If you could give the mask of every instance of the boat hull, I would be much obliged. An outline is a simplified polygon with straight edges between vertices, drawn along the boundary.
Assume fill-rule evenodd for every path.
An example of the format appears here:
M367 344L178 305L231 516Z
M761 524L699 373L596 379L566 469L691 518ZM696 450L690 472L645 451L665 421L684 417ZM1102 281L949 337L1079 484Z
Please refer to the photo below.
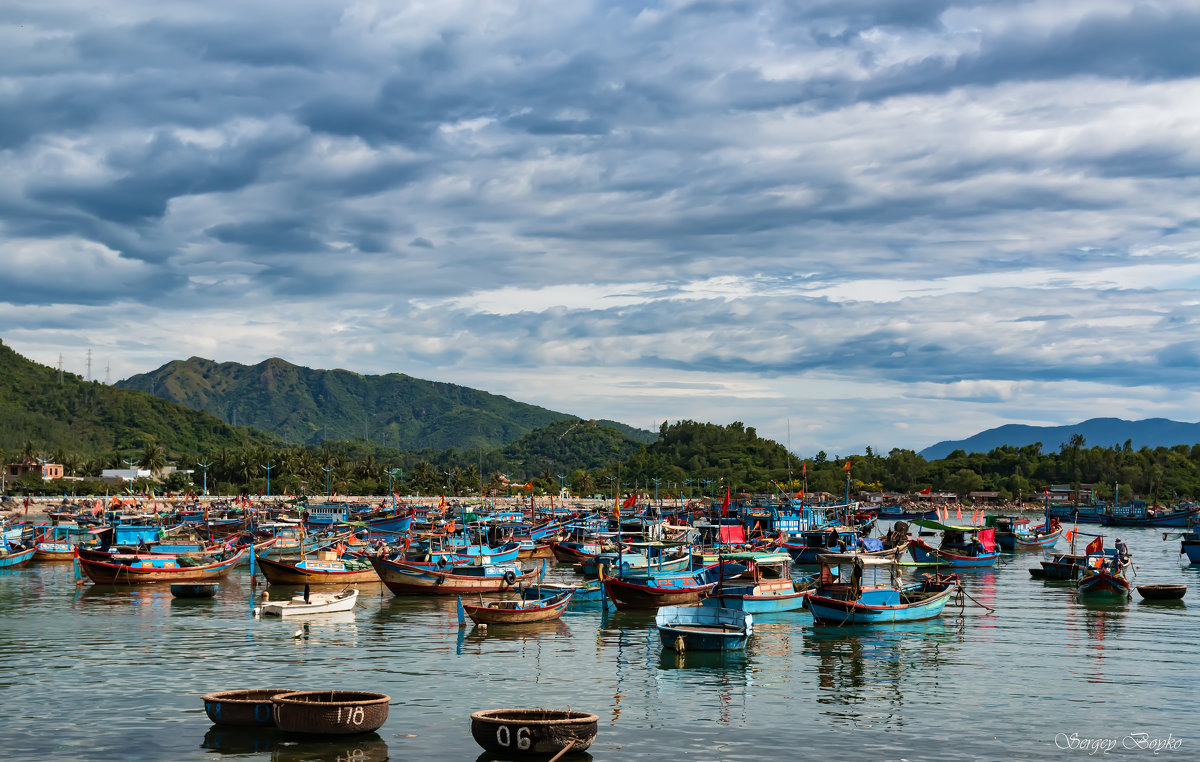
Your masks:
M1131 583L1122 575L1112 574L1103 570L1092 570L1082 574L1077 583L1079 595L1091 596L1126 597L1130 595L1131 589Z
M273 603L268 601L262 604L262 615L283 617L305 615L313 615L349 611L355 608L358 594L357 589L350 589L339 595L329 594L316 594L310 597L310 602L305 603L302 596L295 596L291 600Z
M4 555L0 555L0 569L9 569L22 567L27 564L33 559L36 552L36 547L10 553Z
M1185 540L1181 542L1181 552L1187 555L1190 563L1195 564L1200 563L1200 540Z
M937 564L957 568L983 568L993 566L1000 555L998 551L982 552L974 556L960 555L932 547L922 542L910 542L909 547L913 560L919 563Z
M677 651L727 651L744 649L753 632L753 617L748 613L727 609L687 606L660 608L656 616L656 625L663 647Z
M1107 515L1101 518L1101 524L1107 526L1119 526L1139 527L1143 526L1164 527L1186 527L1200 515L1200 508L1153 516L1131 516L1127 517Z
M396 595L463 595L505 592L523 583L530 583L538 577L538 570L534 569L522 574L514 574L510 576L473 576L455 574L451 572L372 557L371 561L380 580Z
M512 625L550 621L560 618L571 601L571 594L566 594L559 600L550 605L540 606L518 609L506 609L463 604L463 608L468 617L477 624L498 625Z
M855 601L847 601L819 596L814 593L808 595L807 607L812 615L816 624L831 625L844 625L909 622L935 618L941 614L954 591L954 587L947 588L928 599L916 603L891 606L879 606L862 604Z
M673 606L698 603L702 596L716 587L716 582L702 585L673 587L657 587L639 584L615 578L605 578L604 582L606 594L619 610L653 609L665 606Z
M714 594L703 599L702 605L707 607L726 608L749 613L779 613L800 610L805 607L806 591L787 595L748 595Z
M120 585L137 584L169 583L190 581L217 580L225 578L237 564L245 550L221 562L205 566L168 568L158 567L139 568L120 564L114 564L90 559L82 555L79 556L79 563L83 572L95 583Z
M257 557L258 567L270 584L287 585L340 585L379 582L379 577L374 569L347 571L340 571L297 568L296 562L286 562Z

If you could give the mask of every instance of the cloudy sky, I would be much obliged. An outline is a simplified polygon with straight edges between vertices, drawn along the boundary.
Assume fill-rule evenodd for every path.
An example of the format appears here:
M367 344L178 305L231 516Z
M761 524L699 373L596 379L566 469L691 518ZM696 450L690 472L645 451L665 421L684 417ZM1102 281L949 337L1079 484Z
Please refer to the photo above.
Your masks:
M464 384L586 417L609 417L647 428L664 419L740 420L804 453L924 446L1008 422L1059 424L1101 415L1197 419L1200 354L1200 6L1193 2L854 0L795 2L386 2L95 0L4 0L0 15L0 338L26 356L82 373L90 347L93 377L116 380L189 355L251 363L273 355L313 367L392 372Z

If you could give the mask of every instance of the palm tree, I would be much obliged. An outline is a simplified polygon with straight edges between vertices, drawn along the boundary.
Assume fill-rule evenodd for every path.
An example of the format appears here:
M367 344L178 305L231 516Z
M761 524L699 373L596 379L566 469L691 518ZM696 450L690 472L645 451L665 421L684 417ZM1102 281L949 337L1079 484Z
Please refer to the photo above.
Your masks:
M159 473L166 467L167 463L163 448L154 441L147 441L142 452L139 465L144 469L149 470L153 476Z

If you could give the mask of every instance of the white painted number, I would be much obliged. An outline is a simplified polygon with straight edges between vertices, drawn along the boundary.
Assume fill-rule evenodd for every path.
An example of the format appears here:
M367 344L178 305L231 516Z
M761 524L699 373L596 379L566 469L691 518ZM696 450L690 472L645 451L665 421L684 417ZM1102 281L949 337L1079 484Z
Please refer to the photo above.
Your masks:
M509 730L506 726L500 725L497 731L497 743L503 747L509 747L511 739Z
M338 707L337 723L344 722L356 725L361 725L365 717L365 712L362 706L350 707L345 708L345 717L343 721L343 708Z
M529 729L526 727L522 727L518 729L516 736L517 740L517 748L522 751L529 750L532 745L532 742Z

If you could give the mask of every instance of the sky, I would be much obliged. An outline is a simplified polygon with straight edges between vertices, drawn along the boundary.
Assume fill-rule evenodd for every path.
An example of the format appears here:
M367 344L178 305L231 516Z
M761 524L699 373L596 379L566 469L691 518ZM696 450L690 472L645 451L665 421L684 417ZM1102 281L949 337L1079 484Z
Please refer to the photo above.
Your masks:
M1097 417L1197 419L1200 354L1200 7L1194 2L851 0L796 2L384 2L95 0L5 0L0 22L0 339L29 358L85 375L113 381L191 356L253 364L274 355L302 365L450 381L572 414L654 428L663 420L740 421L802 453L920 448L1006 423L1056 425Z

